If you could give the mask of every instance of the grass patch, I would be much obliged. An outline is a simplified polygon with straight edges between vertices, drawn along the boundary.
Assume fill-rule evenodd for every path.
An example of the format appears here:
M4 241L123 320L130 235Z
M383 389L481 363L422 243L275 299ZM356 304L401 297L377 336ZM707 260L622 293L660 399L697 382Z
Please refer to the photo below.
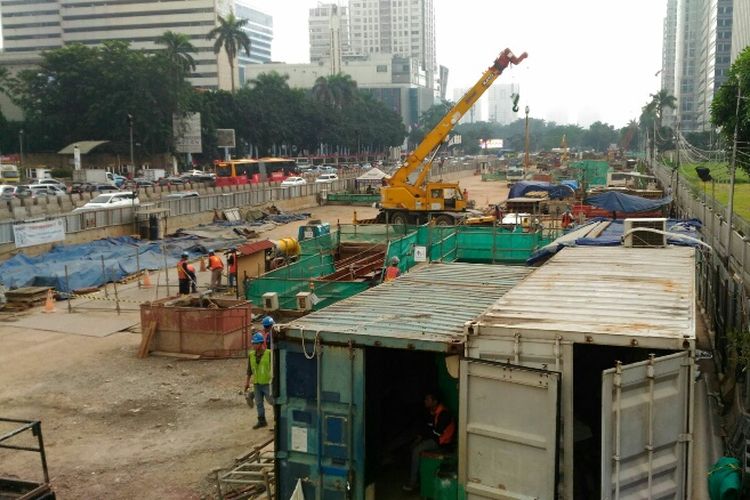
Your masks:
M700 180L695 170L696 166L708 167L711 171L711 175L715 180L715 196L718 201L725 205L728 203L730 183L729 165L725 163L719 164L702 164L698 165L692 164L682 165L680 169L680 176L682 180L686 180L697 189L702 192L704 186ZM743 170L737 169L735 184L734 207L735 213L747 221L750 221L750 176ZM711 196L711 183L706 183L706 192L709 197Z

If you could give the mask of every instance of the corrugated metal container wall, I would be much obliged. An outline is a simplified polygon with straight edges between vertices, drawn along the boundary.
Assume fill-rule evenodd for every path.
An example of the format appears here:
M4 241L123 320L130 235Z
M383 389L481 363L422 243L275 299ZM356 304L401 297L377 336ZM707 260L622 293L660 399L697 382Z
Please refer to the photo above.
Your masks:
M278 388L276 437L279 498L289 498L299 478L304 478L303 487L306 498L364 498L366 487L366 440L365 417L368 413L367 385L365 365L370 363L369 352L381 347L399 349L398 353L434 353L442 359L443 353L462 353L466 324L475 319L496 300L529 274L530 269L522 267L451 263L429 265L301 318L285 326L279 334Z
M560 408L539 407L553 418L558 413L562 424L562 449L556 458L547 455L547 463L540 462L538 449L549 449L549 436L536 436L514 452L518 468L525 463L554 477L559 466L561 474L556 492L564 498L573 498L574 481L574 447L580 434L577 405L584 390L591 390L591 400L602 398L599 423L594 423L594 439L600 432L602 441L596 448L601 450L601 491L594 496L650 497L659 492L667 497L684 498L689 494L685 473L690 460L690 447L685 438L691 431L693 353L696 335L695 276L694 250L690 248L634 249L619 247L583 247L565 249L504 296L476 321L466 344L467 357L498 363L499 379L505 380L502 370L524 370L533 369L561 379ZM460 468L469 496L490 484L503 484L507 491L520 495L539 495L538 487L545 481L523 482L523 476L499 479L489 472L484 478ZM484 426L497 424L481 422L482 414L461 419L460 441L469 442ZM517 442L518 435L531 436L521 421L516 429L509 425L496 434L495 445L502 448L508 441ZM472 369L462 370L461 407L472 408L471 379ZM541 388L551 392L555 383L525 386L526 396L518 396L524 385L513 386L517 398L544 401L535 395ZM506 388L497 390L496 399L503 402L496 411L503 412Z

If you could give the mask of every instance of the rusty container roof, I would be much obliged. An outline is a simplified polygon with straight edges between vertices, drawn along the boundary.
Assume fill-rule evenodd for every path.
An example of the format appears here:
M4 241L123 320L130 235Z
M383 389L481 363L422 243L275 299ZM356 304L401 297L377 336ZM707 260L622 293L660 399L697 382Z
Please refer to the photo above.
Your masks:
M643 347L684 348L693 345L696 333L695 262L694 249L686 247L646 248L602 247L576 247L565 249L531 274L521 283L494 303L478 320L477 343L484 337L516 335L552 338L559 336L565 340L613 345L627 345Z
M284 331L289 338L305 338L310 342L318 332L324 341L345 342L351 341L363 345L445 351L461 345L464 339L464 327L467 322L474 320L492 304L531 272L530 268L517 266L455 263L433 263L408 273L389 283L384 283L369 290L298 319L285 326Z

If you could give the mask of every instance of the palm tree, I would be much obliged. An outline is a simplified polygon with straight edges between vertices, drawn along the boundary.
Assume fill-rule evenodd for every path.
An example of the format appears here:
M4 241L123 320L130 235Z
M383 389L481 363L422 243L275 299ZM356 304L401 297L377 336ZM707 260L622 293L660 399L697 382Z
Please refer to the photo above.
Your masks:
M242 28L248 23L248 19L240 19L235 17L231 12L226 18L218 16L219 25L210 31L207 36L208 40L215 40L213 49L215 54L218 54L222 48L226 51L231 71L231 92L235 93L234 68L235 58L240 50L244 50L249 55L251 43L249 38Z
M667 108L675 109L677 101L676 97L672 95L665 89L662 89L655 94L649 94L652 99L647 105L646 109L654 114L658 128L661 129L662 125L663 113Z
M314 84L312 91L312 96L316 101L340 110L353 102L357 95L357 83L348 75L339 73L335 75L331 75L327 77L319 77Z
M165 46L164 50L167 58L186 73L196 70L196 64L194 59L191 54L195 52L195 48L192 44L188 35L181 33L176 33L172 31L167 31L155 40L156 44Z
M312 96L315 101L325 105L329 105L329 106L333 104L333 98L332 91L329 85L328 79L322 76L317 78L312 89Z

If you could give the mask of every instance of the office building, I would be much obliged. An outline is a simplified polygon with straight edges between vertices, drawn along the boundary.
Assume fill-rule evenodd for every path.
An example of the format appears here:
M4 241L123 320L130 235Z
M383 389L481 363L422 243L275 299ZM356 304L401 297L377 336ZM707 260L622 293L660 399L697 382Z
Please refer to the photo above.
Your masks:
M244 19L248 21L244 28L245 33L247 34L251 42L249 54L243 51L238 54L238 78L241 86L245 83L244 67L248 64L261 64L271 61L271 48L273 37L273 19L270 15L263 13L245 0L235 0L234 5L234 13L237 18Z
M733 63L741 52L750 45L750 0L734 0L733 11L732 38L731 61Z
M664 26L665 47L662 59L663 87L677 98L677 108L673 115L665 112L664 125L679 126L682 131L689 132L707 131L712 128L710 121L710 105L716 92L726 79L731 59L733 11L732 0L669 0ZM671 58L671 40L674 36L674 59Z
M486 96L482 96L464 115L460 121L460 124L483 122L483 109L485 105ZM453 102L456 103L464 96L469 89L467 88L455 88L453 91Z
M419 70L424 79L424 86L435 91L439 75L436 61L435 16L433 0L349 0L349 18L352 53L363 55L383 53L414 59L419 65Z
M320 4L317 8L310 8L308 21L309 27L310 63L319 63L325 60L330 66L330 73L335 74L341 71L342 58L352 56L350 39L348 11L346 7L335 4Z
M150 50L159 49L154 40L168 30L188 35L196 49L194 56L197 68L189 78L193 85L208 88L231 89L230 69L224 50L217 54L213 53L213 41L207 40L206 35L217 23L218 15L225 16L234 9L238 9L238 17L245 17L251 20L247 28L255 49L248 58L249 62L260 62L270 59L271 19L241 2L236 5L232 0L141 1L84 0L0 0L4 58L0 58L0 65L6 57L15 61L20 58L31 60L41 51L75 43L93 46L108 40L127 40L133 48Z
M519 93L519 86L516 84L500 84L496 83L487 91L488 97L488 118L489 122L497 123L501 125L506 125L512 123L518 118L517 113L513 111L513 94Z
M662 63L661 76L661 89L667 90L670 95L676 95L676 48L677 26L677 8L678 0L667 0L667 13L664 20L663 25ZM663 117L663 125L672 127L675 120L676 110L668 108L662 111Z

